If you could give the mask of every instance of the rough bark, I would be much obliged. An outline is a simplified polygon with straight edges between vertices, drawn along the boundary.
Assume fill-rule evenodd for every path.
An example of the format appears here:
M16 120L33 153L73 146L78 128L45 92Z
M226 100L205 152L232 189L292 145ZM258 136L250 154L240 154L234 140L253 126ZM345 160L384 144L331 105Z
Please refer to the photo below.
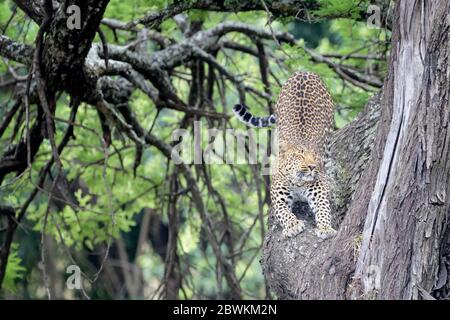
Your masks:
M86 1L74 0L70 0L63 3L54 14L45 39L43 51L43 74L45 74L47 85L49 89L54 91L65 90L76 96L82 96L82 93L89 89L88 85L93 83L87 80L84 71L84 66L86 57L90 49L104 13L110 0L90 0ZM78 6L83 14L81 29L74 28L70 30L67 26L69 15L66 10L72 5Z
M366 279L370 270L377 270L380 283L379 288L372 288L363 280L360 294L374 293L377 298L387 299L392 298L411 299L424 298L433 289L439 269L439 250L448 223L447 215L450 202L449 192L450 178L450 151L449 102L450 74L449 1L405 1L398 4L397 11L398 19L393 54L396 58L392 61L387 86L392 89L385 93L385 110L393 105L393 112L387 115L378 140L385 142L380 161L380 171L368 173L376 182L369 201L361 251L357 266L356 278Z
M321 299L371 298L382 299L407 299L428 298L437 280L445 283L449 280L438 275L446 273L439 269L445 232L448 224L450 172L449 85L449 0L434 1L400 1L396 3L390 67L384 85L381 97L381 117L373 138L359 138L352 133L366 124L363 120L371 113L366 111L357 121L342 132L335 135L334 154L334 167L338 173L335 185L336 210L338 216L346 211L337 235L334 239L321 242L314 238L311 226L294 240L287 241L281 238L280 230L269 217L270 228L265 240L262 265L270 286L280 298ZM348 147L346 155L340 158L339 147L360 146L368 145L367 151L353 159L353 148ZM349 190L351 196L343 197ZM350 165L350 171L345 170Z

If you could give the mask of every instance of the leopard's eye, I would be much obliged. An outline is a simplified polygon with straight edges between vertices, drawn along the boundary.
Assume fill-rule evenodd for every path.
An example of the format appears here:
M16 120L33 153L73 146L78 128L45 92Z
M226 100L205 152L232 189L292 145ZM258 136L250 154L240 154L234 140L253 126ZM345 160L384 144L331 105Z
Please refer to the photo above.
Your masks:
M300 167L300 171L304 173L308 173L316 170L316 165L312 164L308 165L303 165Z
M300 170L305 173L309 172L309 170L308 166L301 166Z

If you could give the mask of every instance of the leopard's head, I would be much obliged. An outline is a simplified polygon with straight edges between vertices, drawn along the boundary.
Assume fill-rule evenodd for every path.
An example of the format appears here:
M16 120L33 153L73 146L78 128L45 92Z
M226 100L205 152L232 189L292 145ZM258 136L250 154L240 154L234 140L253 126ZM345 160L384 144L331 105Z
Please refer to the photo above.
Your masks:
M319 173L319 158L317 154L310 149L301 147L296 145L284 144L280 146L278 162L278 170L291 180L293 183L298 184L315 181L318 177Z

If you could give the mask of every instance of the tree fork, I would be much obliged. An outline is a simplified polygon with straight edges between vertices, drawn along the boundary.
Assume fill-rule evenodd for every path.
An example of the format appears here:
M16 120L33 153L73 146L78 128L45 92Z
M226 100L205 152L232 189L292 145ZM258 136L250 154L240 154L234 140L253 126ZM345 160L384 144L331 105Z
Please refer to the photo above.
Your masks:
M383 88L379 105L381 113L377 129L363 120L375 117L369 106L356 121L334 135L332 149L335 184L334 189L337 220L346 212L335 238L327 241L320 241L314 237L311 226L296 238L289 241L282 239L280 230L269 216L269 229L264 244L262 262L264 273L272 290L281 298L300 299L428 299L438 277L442 243L448 224L450 172L449 77L449 0L431 1L400 1L396 3L390 66ZM367 144L370 150L361 154L353 148ZM365 134L361 137L354 133L361 129ZM364 162L360 166L354 159ZM354 167L346 170L350 162Z

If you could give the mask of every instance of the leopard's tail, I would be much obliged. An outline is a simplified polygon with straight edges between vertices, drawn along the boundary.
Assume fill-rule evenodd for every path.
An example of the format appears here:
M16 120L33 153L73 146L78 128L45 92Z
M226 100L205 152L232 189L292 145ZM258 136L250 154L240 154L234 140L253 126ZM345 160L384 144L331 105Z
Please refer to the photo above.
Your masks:
M257 117L251 114L248 110L246 106L241 104L237 104L233 107L233 111L237 118L248 126L260 128L264 127L268 127L274 125L276 122L276 118L273 114L268 116L262 117Z

